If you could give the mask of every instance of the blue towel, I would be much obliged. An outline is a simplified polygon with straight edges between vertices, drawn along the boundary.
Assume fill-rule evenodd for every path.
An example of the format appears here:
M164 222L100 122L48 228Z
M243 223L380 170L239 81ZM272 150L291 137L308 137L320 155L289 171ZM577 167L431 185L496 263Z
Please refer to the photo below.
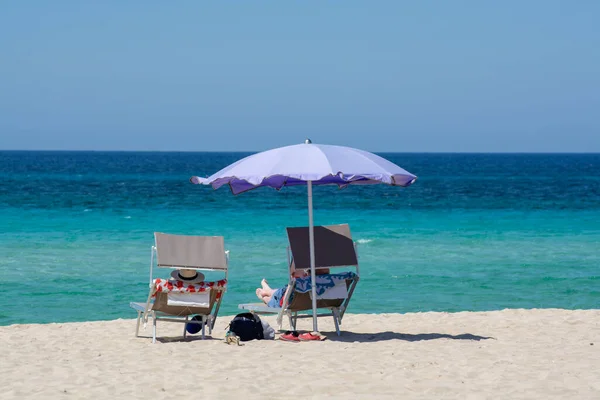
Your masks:
M316 294L319 296L323 294L326 290L333 287L338 283L345 280L354 278L356 274L352 272L347 272L343 273L333 274L316 275ZM309 277L301 278L296 279L295 290L301 293L306 293L312 291L311 278L309 275Z

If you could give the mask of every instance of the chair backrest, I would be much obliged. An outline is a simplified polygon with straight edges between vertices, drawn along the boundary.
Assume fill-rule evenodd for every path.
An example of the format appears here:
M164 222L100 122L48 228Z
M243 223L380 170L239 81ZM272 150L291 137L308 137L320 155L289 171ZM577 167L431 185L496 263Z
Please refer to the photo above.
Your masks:
M314 226L315 264L315 268L324 267L358 266L358 261L356 252L348 224L339 224L341 225L319 226ZM290 248L296 269L306 269L310 268L310 258L309 227L288 227L287 230Z
M155 236L157 260L157 267L172 267L189 268L227 271L228 265L224 245L224 238L221 236L201 236L179 235L167 234L155 232Z

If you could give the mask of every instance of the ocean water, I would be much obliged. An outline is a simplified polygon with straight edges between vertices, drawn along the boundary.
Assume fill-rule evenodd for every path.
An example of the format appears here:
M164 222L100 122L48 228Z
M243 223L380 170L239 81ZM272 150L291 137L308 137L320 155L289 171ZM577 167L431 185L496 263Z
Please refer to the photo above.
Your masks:
M600 154L380 154L420 177L409 189L381 185L349 188L319 187L314 188L314 218L317 225L349 223L358 246L361 276L349 313L486 310L509 308L546 308L587 309L600 307ZM0 156L0 278L3 294L0 298L0 325L135 318L128 302L146 300L151 246L154 232L224 236L230 255L230 284L223 303L222 314L236 314L238 303L256 301L254 291L263 276L275 287L286 283L286 226L307 226L306 188L260 189L234 197L226 187L217 190L188 183L191 175L208 175L249 154L235 153L68 152L29 152L1 151Z

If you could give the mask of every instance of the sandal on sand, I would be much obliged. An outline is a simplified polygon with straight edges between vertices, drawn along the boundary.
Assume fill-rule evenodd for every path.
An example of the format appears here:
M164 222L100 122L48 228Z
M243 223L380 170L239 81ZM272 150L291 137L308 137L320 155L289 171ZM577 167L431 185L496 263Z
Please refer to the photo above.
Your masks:
M298 342L300 341L299 337L299 333L296 331L287 331L279 337L280 340L296 342Z
M326 337L320 335L315 333L314 333L307 332L300 335L299 336L299 340L302 341L320 341L325 339Z

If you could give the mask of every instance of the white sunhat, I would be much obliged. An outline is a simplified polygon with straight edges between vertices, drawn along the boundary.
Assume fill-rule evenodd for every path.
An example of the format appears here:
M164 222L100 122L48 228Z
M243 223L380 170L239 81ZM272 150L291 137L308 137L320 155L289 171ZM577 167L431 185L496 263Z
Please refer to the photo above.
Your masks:
M171 279L177 280L182 282L191 284L200 282L204 281L205 275L197 271L193 270L183 269L178 269L171 272Z

